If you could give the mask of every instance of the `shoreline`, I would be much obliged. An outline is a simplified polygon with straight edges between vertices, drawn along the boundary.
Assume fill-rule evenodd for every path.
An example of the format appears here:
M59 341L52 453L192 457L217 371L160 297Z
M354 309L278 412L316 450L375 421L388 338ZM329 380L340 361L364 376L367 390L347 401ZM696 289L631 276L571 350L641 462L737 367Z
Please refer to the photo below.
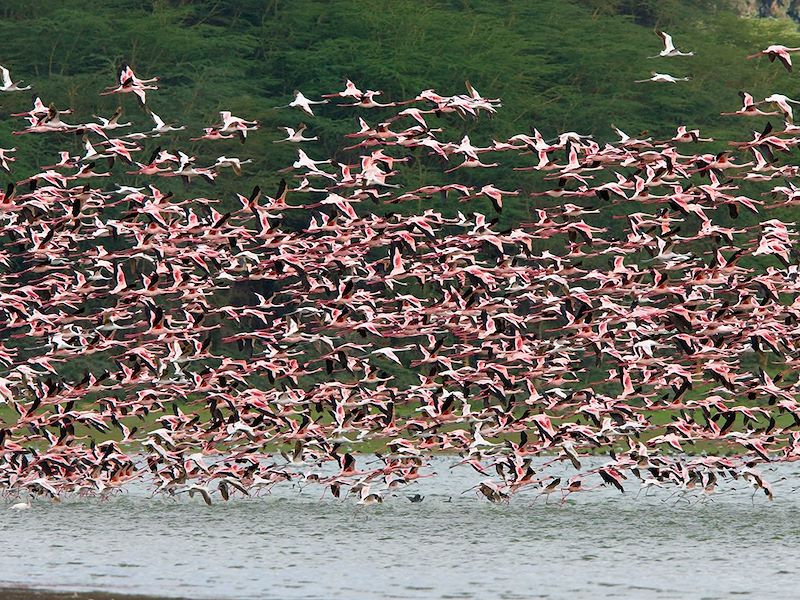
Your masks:
M132 594L101 591L82 592L67 590L57 590L34 587L8 586L0 585L0 599L5 600L186 600L185 598L170 596L159 596Z

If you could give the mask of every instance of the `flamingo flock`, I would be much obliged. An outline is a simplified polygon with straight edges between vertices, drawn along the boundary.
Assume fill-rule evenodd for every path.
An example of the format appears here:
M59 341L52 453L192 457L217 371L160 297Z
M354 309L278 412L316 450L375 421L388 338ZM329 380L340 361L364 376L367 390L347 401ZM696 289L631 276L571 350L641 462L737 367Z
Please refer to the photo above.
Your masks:
M412 486L431 475L430 458L444 454L483 477L475 492L490 502L506 502L521 492L563 499L604 485L625 492L666 486L702 499L737 480L772 498L763 465L800 458L800 283L796 223L784 217L800 200L791 155L799 142L788 97L773 95L759 102L746 93L737 117L781 116L723 152L707 152L700 130L681 125L666 139L637 139L614 127L619 140L607 143L570 131L549 141L536 129L501 140L474 141L467 135L448 137L448 126L494 114L502 105L467 83L465 92L445 96L429 88L410 98L378 102L381 93L347 81L343 90L313 101L298 91L281 115L300 111L308 123L281 127L297 156L275 190L245 189L234 199L216 198L209 184L247 169L251 159L222 155L210 165L179 149L182 124L168 124L149 107L159 78L141 79L125 64L104 94L135 95L147 130L122 120L123 111L86 121L36 97L17 132L20 147L0 150L2 169L10 174L28 135L83 136L83 156L64 151L32 176L10 183L0 197L0 486L28 509L32 498L111 494L133 480L145 480L155 493L194 496L208 503L267 492L277 485L318 485L322 493L374 505L404 489L413 503L423 501ZM358 126L334 161L315 152L314 114L333 107L350 109ZM246 150L248 134L267 135L259 122L221 111L219 120L194 137L207 145ZM511 204L527 208L527 220L505 228L498 219ZM165 177L184 181L183 193L161 191ZM4 92L23 90L3 68ZM425 184L411 176L421 164L433 173ZM664 56L683 56L664 33ZM497 166L506 166L504 184L492 182Z

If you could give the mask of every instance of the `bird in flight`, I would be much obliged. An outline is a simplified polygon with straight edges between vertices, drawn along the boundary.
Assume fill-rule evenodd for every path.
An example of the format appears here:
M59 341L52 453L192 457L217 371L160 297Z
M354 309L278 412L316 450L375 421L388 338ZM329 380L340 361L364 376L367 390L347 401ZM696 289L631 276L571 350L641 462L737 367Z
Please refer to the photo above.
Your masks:
M289 104L276 108L298 108L310 116L315 116L311 107L311 105L325 104L329 102L327 99L318 101L311 100L304 96L299 90L294 90L295 97Z
M656 32L662 40L665 46L663 50L657 55L649 57L650 58L668 57L689 56L693 56L695 52L682 52L674 47L672 36L662 31L656 31Z
M0 65L0 74L2 74L2 86L0 86L0 92L24 91L31 89L30 85L24 87L20 87L21 81L14 83L11 78L10 71L6 68Z
M675 77L671 75L654 72L652 72L652 76L648 79L638 80L634 81L637 83L642 83L651 81L661 83L676 83L680 81L690 81L692 77Z
M788 72L792 72L792 67L793 69L790 53L800 51L800 47L789 47L775 44L777 45L771 45L764 49L754 54L747 56L747 59L751 59L763 56L767 56L770 62L774 62L777 58L781 62Z

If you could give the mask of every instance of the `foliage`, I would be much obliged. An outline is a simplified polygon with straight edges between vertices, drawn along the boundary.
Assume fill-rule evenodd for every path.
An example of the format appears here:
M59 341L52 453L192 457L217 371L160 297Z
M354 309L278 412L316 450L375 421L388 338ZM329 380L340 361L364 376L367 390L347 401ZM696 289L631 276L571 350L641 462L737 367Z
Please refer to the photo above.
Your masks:
M463 128L480 144L537 126L546 136L569 130L590 133L601 139L612 137L610 123L632 132L666 136L674 124L682 122L724 139L739 139L750 125L721 118L718 113L738 107L737 90L747 89L757 96L777 91L790 94L784 74L765 61L746 61L743 57L778 39L791 45L800 37L788 21L741 19L718 2L595 0L588 2L492 0L449 2L438 0L257 2L224 0L139 2L116 0L100 3L42 0L33 11L28 2L13 0L1 6L2 62L18 77L32 83L44 99L88 119L99 100L88 92L109 85L120 62L128 61L139 74L160 76L162 88L151 100L157 114L188 124L195 131L213 122L222 108L262 121L266 127L297 123L301 115L273 109L289 100L295 88L310 96L338 89L346 76L366 88L384 90L384 98L403 99L429 86L448 94L460 91L466 78L488 97L502 97L505 108L492 123L464 123ZM290 149L273 144L269 134L250 141L257 160L242 188L264 178L292 157ZM338 135L351 126L332 110L312 124L323 137L323 154L341 146ZM670 28L679 44L696 52L693 58L648 59L661 48L652 27ZM19 128L18 120L7 117L25 104L21 97L4 100L0 145L15 145L9 131ZM677 75L691 74L695 81L679 86L631 83L655 69ZM148 122L131 97L123 100L128 116L143 125ZM64 140L32 142L41 154L54 153ZM100 98L99 106L111 113L119 97ZM29 175L33 162L17 165L21 176ZM231 198L233 183L216 191L222 197ZM219 145L227 153L236 147L232 142Z

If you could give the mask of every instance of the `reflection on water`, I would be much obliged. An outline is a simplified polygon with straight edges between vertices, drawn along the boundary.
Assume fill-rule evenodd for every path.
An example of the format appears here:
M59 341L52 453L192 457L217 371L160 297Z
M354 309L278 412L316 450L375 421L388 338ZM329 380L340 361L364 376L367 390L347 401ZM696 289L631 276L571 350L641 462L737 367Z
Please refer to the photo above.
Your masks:
M274 494L206 506L200 498L150 498L142 487L106 501L72 500L56 504L35 501L32 510L2 513L3 557L0 561L0 582L70 590L96 589L197 598L650 598L720 598L738 595L785 597L800 573L798 503L793 488L800 479L800 469L790 464L765 471L774 483L776 499L772 502L743 488L702 501L658 490L634 499L637 489L631 484L625 495L607 489L576 495L562 508L556 500L520 495L508 505L494 505L465 490L480 480L467 469L450 470L443 464L434 466L441 476L420 481L407 491L425 496L421 503L411 503L404 492L380 505L357 508L354 500L319 499L320 488L275 490Z

